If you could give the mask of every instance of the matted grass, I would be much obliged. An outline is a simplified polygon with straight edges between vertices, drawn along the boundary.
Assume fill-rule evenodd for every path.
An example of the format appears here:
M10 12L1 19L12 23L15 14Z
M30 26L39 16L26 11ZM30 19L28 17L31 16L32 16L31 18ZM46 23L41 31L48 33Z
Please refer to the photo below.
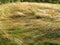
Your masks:
M60 45L59 41L60 43L60 4L56 4L42 3L35 3L21 2L20 3L18 2L14 3L9 3L0 5L0 32L1 36L0 41L1 45L15 45L16 42L16 45L23 45L21 44L26 45Z

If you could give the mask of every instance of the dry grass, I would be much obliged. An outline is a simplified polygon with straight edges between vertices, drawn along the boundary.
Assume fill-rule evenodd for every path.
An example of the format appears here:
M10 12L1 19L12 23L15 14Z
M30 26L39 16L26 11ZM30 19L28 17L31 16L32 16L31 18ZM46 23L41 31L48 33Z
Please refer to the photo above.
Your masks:
M57 45L59 44L60 45L59 41L60 43L60 34L59 36L60 32L60 4L56 4L42 3L35 3L21 2L23 3L19 2L21 3L17 2L15 3L9 3L0 5L0 29L3 31L0 31L1 34L3 35L4 39L7 38L10 40L11 40L17 43L18 41L17 42L13 40L14 37L15 40L19 39L17 40L22 40L23 44L25 45L48 45L46 44L45 43L45 42L49 43L47 44L50 45L51 42L53 44L51 45L55 45L55 41ZM8 41L9 45L12 45L9 43ZM13 45L15 45L14 43Z

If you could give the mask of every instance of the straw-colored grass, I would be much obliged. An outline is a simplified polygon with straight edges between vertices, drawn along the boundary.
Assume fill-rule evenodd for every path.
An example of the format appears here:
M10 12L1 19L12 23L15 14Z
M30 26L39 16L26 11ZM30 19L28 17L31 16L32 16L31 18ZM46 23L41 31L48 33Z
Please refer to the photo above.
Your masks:
M42 3L33 3L29 2L31 3L25 2L19 2L21 3L17 2L15 3L9 3L0 5L0 32L1 36L0 41L1 45L21 45L19 44L23 45L21 44L26 45L60 45L59 41L60 43L60 4L56 4ZM4 41L1 41L2 40Z

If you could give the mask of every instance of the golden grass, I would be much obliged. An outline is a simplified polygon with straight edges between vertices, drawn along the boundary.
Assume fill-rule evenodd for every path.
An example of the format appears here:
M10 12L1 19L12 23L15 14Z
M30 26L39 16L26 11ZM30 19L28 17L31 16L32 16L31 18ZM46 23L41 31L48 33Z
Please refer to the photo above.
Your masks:
M14 13L19 12L25 15L29 14L27 15L34 13L36 15L44 17L45 16L52 18L54 18L54 19L58 17L60 17L59 14L60 16L59 10L60 12L60 5L58 4L54 4L42 3L31 3L25 2L21 3L22 2L18 3L14 3L10 4L10 3L2 5L0 5L0 13L2 17L1 18L13 15ZM43 14L42 15L42 13L43 13Z
M4 34L2 35L6 38L10 38L8 39L15 37L13 38L17 38L18 36L18 38L23 40L23 42L27 41L27 45L28 45L28 41L24 39L25 37L32 40L33 38L34 43L35 43L34 39L35 41L35 37L41 36L39 38L42 36L45 36L43 35L48 34L48 32L51 33L52 31L55 32L53 31L57 32L55 31L59 32L60 28L60 4L56 4L42 3L33 3L29 2L31 3L25 2L19 2L21 3L17 2L15 3L9 3L0 5L0 28ZM42 39L45 39L46 42L51 42L56 43L54 42L55 40L57 44L58 43L59 45L60 39L60 38L55 38L55 37L51 39L44 37L45 38L42 37ZM44 41L44 40L42 41L43 43ZM38 38L36 38L37 39L38 41ZM52 35L53 37L53 34ZM32 39L31 38L32 36Z

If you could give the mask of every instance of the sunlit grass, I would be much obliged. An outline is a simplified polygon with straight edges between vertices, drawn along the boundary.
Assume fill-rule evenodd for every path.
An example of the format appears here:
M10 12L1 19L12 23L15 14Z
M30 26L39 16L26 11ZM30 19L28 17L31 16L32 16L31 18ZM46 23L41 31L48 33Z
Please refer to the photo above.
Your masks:
M60 4L56 4L42 3L35 3L21 2L23 3L19 2L21 3L17 2L19 3L9 3L0 5L0 31L1 29L0 33L2 38L0 38L0 41L1 45L17 45L21 42L18 41L22 41L23 43L23 45L60 45L59 41L60 43L60 19L59 21L60 17ZM17 39L17 43L16 41ZM4 41L1 41L2 40Z

